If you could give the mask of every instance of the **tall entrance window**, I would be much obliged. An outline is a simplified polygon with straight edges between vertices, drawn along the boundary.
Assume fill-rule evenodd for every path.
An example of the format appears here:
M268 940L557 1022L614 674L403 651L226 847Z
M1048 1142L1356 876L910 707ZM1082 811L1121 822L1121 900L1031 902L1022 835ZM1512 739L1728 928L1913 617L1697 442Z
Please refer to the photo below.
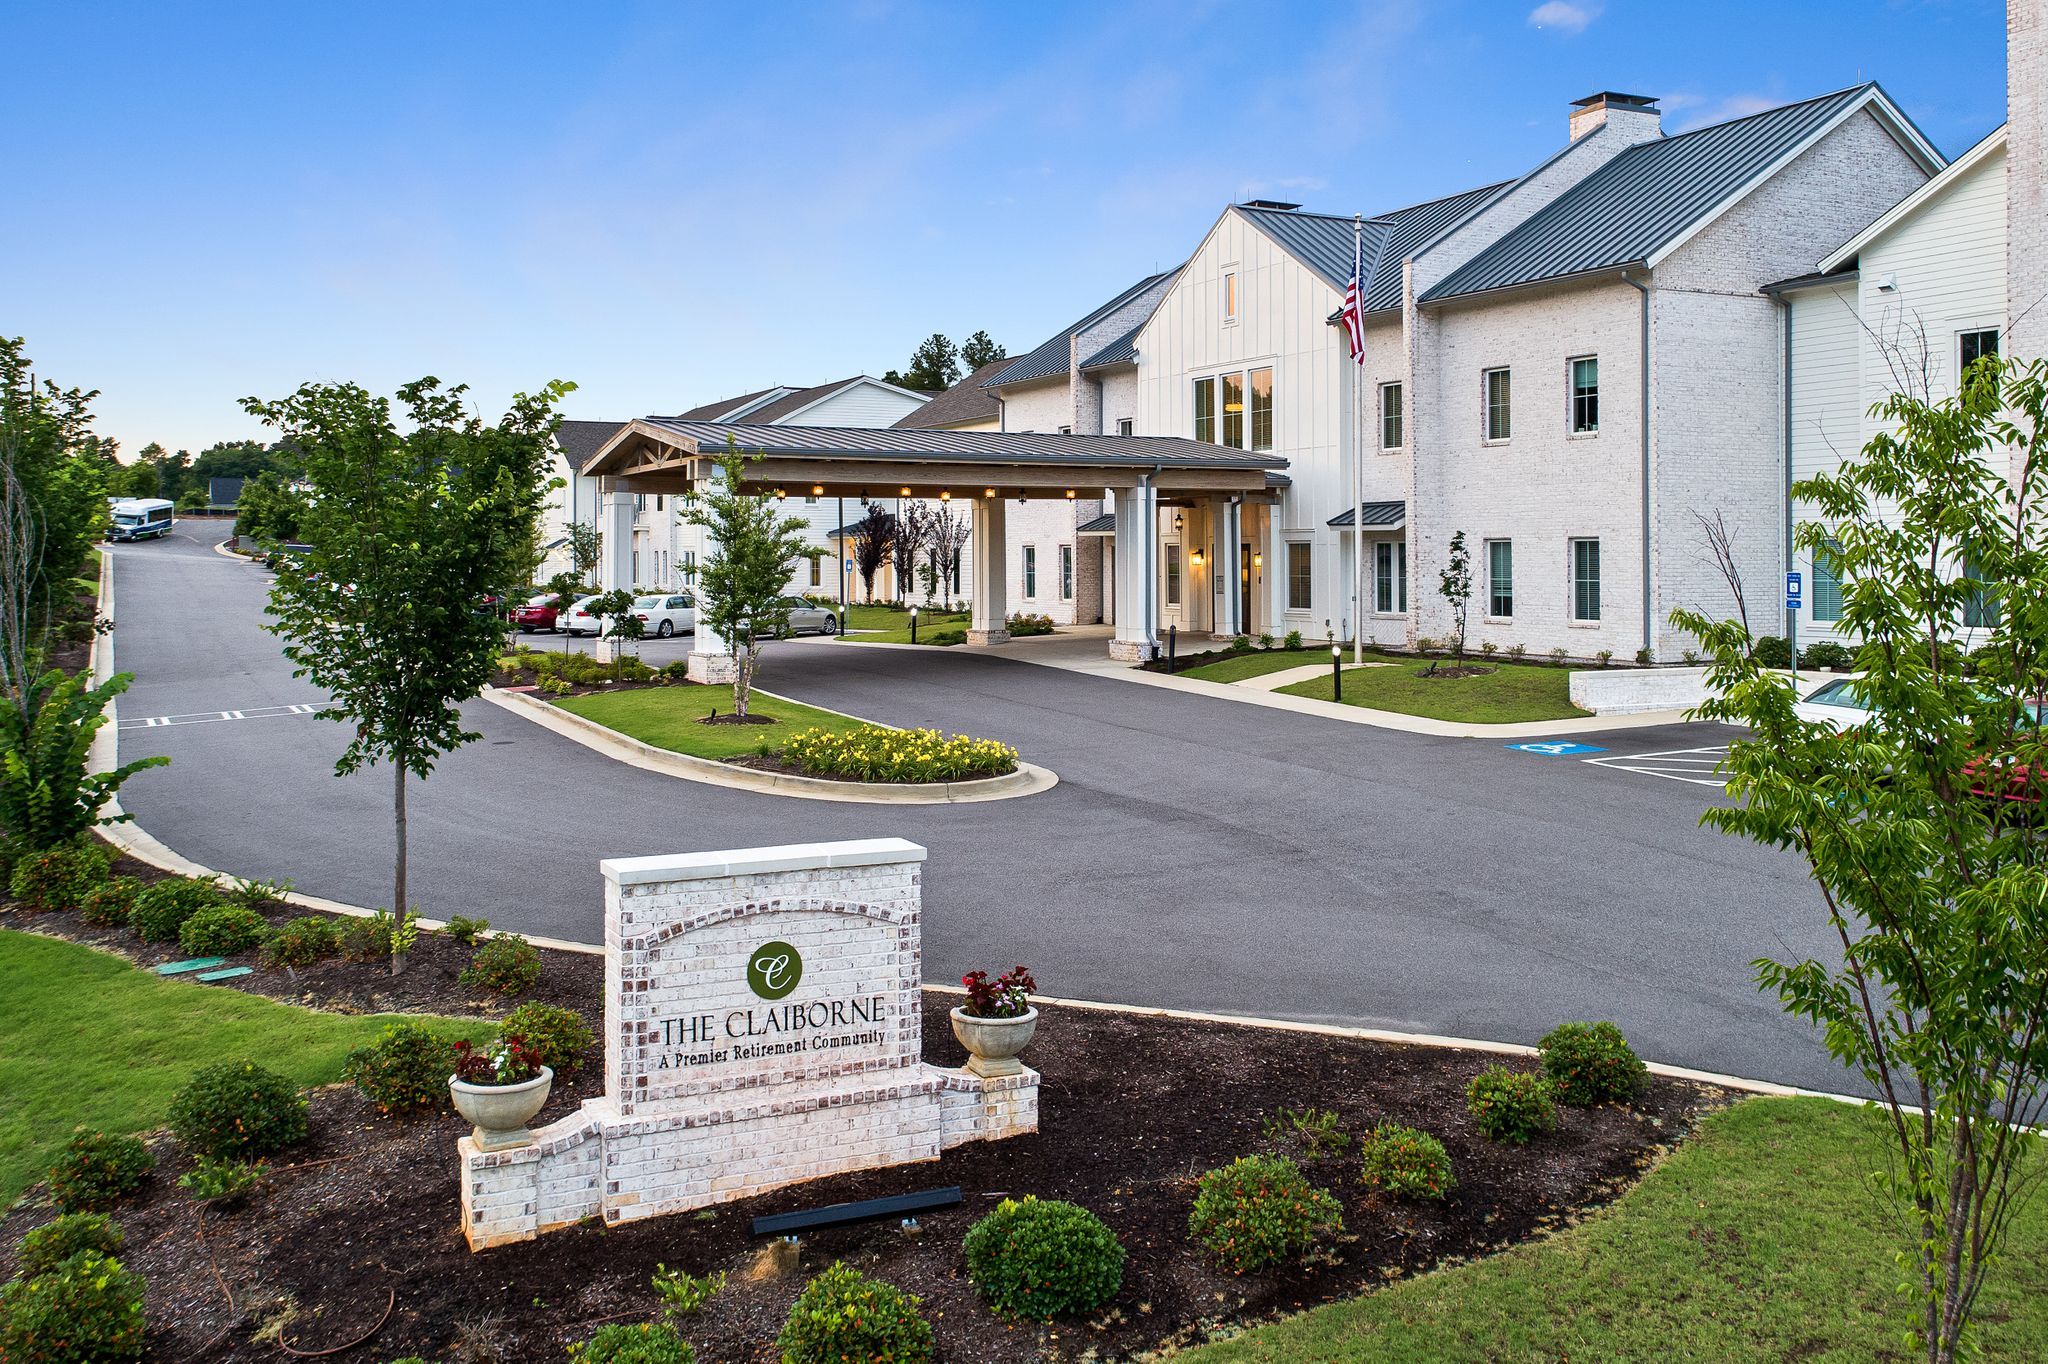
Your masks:
M1165 605L1177 608L1181 603L1181 546L1177 543L1167 543L1164 548Z
M1596 539L1574 539L1570 542L1572 587L1572 620L1579 622L1598 622L1601 617L1600 542Z
M1062 601L1072 601L1075 590L1075 575L1074 546L1062 543L1059 547L1059 596Z
M1023 595L1026 600L1034 600L1036 596L1036 575L1037 567L1035 546L1027 545L1022 547L1022 579Z
M1513 585L1512 542L1507 540L1487 541L1487 615L1493 618L1510 619L1514 614Z
M1405 556L1405 541L1382 541L1374 545L1374 610L1381 614L1398 614L1407 612Z

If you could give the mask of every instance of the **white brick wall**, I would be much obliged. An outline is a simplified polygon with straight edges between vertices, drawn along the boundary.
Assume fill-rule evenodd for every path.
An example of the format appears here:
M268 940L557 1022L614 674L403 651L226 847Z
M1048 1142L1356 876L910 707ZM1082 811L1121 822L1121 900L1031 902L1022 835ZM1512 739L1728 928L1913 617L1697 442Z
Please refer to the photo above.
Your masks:
M2010 309L2014 319L2008 341L2011 354L2028 359L2048 357L2048 0L2008 0L2008 138L2010 165L2008 260Z
M947 1146L1036 1130L1037 1074L987 1079L922 1063L919 926L922 849L896 839L607 862L605 1094L510 1150L483 1153L469 1136L461 1139L463 1228L472 1250L519 1240L593 1216L619 1223L697 1208L832 1174L936 1157ZM788 943L802 957L802 975L789 993L767 1000L748 984L748 959L766 943Z

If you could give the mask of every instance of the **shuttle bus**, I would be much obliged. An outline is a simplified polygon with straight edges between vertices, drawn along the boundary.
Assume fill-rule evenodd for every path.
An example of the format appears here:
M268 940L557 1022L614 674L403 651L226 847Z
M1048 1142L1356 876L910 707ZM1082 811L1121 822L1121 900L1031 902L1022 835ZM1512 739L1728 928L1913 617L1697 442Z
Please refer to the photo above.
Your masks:
M125 499L115 503L111 509L111 524L107 538L114 541L125 541L158 538L169 533L174 523L174 503L164 499Z

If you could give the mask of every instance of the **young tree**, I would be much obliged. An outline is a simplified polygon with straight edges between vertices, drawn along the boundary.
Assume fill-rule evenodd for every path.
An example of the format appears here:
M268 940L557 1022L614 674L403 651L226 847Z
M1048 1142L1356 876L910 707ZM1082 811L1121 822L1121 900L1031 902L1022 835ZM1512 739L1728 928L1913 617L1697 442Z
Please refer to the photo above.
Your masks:
M523 556L546 496L557 404L574 386L552 381L537 396L515 395L508 413L492 426L464 408L465 389L425 377L398 390L405 420L394 421L391 402L352 384L308 384L279 401L243 400L244 409L285 434L299 453L310 492L300 522L307 543L301 572L280 573L271 587L272 631L286 640L284 654L330 698L320 714L355 726L335 771L342 776L381 762L393 770L395 949L402 943L408 917L406 779L429 777L437 758L478 736L463 727L459 707L488 681L503 643L502 623L482 603L520 585ZM402 969L402 949L394 951L393 972Z
M727 450L718 460L722 478L697 490L688 510L689 522L709 532L714 549L699 565L697 578L698 630L710 629L729 643L736 666L733 681L734 715L746 718L751 686L766 639L787 631L787 613L781 602L795 565L805 557L807 524L802 518L782 515L775 497L742 492L748 458L729 436Z
M575 520L565 529L572 571L580 579L592 588L596 586L595 572L600 561L603 537L594 524Z
M855 568L862 582L866 600L872 604L874 598L874 581L881 568L889 559L897 527L896 518L877 504L870 504L862 518L845 531L850 540Z
M1453 534L1445 567L1440 573L1439 591L1451 609L1453 626L1451 638L1453 665L1461 661L1467 632L1472 585L1471 564L1464 533L1461 529ZM1432 662L1427 672L1434 675L1438 663Z
M307 509L307 500L304 492L285 486L277 474L266 473L253 476L243 485L237 507L235 529L238 537L246 537L257 544L279 545L296 541L300 535L300 526Z
M950 387L960 377L960 356L953 343L943 334L935 332L918 346L901 381L903 387L932 392L940 392Z
M1991 359L1965 373L1958 396L1936 402L1899 392L1877 409L1886 426L1857 459L1793 488L1820 516L1795 531L1799 546L1829 555L1842 587L1841 630L1857 641L1858 692L1870 718L1848 737L1796 716L1792 686L1756 663L1743 624L1678 610L1672 622L1700 637L1716 658L1701 715L1750 727L1725 762L1735 806L1707 810L1704 823L1803 855L1820 889L1840 958L1756 962L1758 978L1788 1012L1818 1025L1831 1052L1869 1084L1891 1153L1879 1178L1904 1214L1902 1262L1912 1265L1924 1357L1941 1364L1965 1354L1973 1309L2015 1215L2045 1173L2037 1135L2048 1078L2048 849L2040 831L2048 793L2048 742L2036 711L2048 680L2048 424L2048 363L2008 368Z
M941 503L931 519L928 532L929 543L937 553L939 576L944 596L950 602L960 575L962 552L971 534L971 515L955 511L951 503Z
M625 651L618 647L618 641L636 642L645 637L645 622L631 611L635 593L623 588L615 588L592 599L586 609L601 620L600 638L613 641L613 676L615 681L621 672Z
M1007 358L1006 349L989 337L985 330L977 330L960 347L960 360L965 369L971 373L994 361Z
M930 510L923 502L905 499L897 516L890 548L899 593L906 602L912 595L919 559L925 547L929 530Z

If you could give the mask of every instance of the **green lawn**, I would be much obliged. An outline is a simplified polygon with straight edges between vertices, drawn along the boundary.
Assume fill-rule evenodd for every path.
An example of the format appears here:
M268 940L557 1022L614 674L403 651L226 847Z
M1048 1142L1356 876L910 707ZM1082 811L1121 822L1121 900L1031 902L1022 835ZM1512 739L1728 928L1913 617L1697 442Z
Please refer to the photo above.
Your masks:
M1343 703L1449 721L1477 723L1506 723L1576 718L1589 714L1571 705L1568 694L1568 670L1523 664L1494 663L1495 671L1475 677L1429 679L1418 676L1428 665L1406 658L1395 666L1348 670L1344 675ZM1281 688L1284 694L1332 700L1332 678L1323 676Z
M1912 1359L1900 1338L1911 1326L1912 1299L1895 1292L1905 1273L1893 1257L1906 1244L1865 1177L1884 1157L1866 1114L1826 1100L1753 1099L1718 1115L1618 1203L1559 1235L1303 1314L1183 1356L1192 1364L1323 1364L1328 1361L1416 1364L1467 1361L1686 1361L1854 1364ZM2014 1225L1978 1309L1986 1360L2018 1362L2048 1358L2048 1202L2038 1196ZM1373 1229L1353 1227L1370 1247Z
M870 605L852 605L847 612L848 636L864 642L909 643L909 610ZM970 621L970 614L919 608L919 643L934 643L934 632L940 632L937 643L961 643L949 635L964 632Z
M13 931L0 935L0 1108L0 1208L42 1177L52 1157L79 1125L128 1134L162 1124L171 1100L196 1069L218 1062L253 1058L305 1087L337 1081L347 1052L375 1038L391 1016L349 1016L309 1011L236 990L156 977L113 955L71 943ZM450 1019L448 1029L476 1039L490 1034L490 1026Z
M1328 667L1330 663L1329 646L1317 648L1254 650L1180 671L1177 675L1221 683L1229 683L1312 664ZM1351 650L1347 646L1342 655L1348 665L1351 658ZM1384 657L1368 650L1364 656L1369 660Z
M759 753L764 743L775 748L787 734L816 726L838 731L859 728L864 722L753 691L750 696L749 713L774 717L779 723L772 725L709 725L697 723L715 708L723 715L732 712L732 689L721 685L675 685L566 697L557 702L560 707L653 746L693 756L716 760Z

